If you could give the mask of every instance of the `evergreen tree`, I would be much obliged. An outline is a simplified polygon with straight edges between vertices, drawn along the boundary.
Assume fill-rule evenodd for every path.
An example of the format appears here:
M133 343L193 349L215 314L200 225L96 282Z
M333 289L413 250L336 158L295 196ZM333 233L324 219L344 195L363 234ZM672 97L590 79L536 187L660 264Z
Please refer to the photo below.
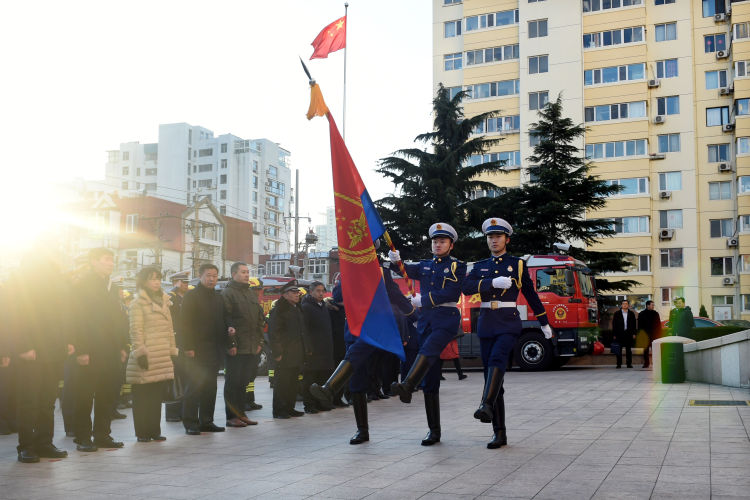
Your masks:
M484 201L471 200L473 191L497 189L494 184L477 179L485 175L503 171L504 161L483 162L475 160L501 139L490 139L474 135L475 129L497 113L492 111L465 119L461 104L467 93L461 90L451 99L449 90L441 84L433 101L434 131L418 135L415 140L429 145L429 149L410 148L397 151L392 156L382 159L378 171L393 182L396 187L396 192L377 201L380 215L403 258L408 259L424 258L430 251L430 242L427 233L429 226L436 222L447 222L455 228L459 236L456 253L461 259L474 260L461 242L477 238L477 226L473 224L472 214L477 213Z

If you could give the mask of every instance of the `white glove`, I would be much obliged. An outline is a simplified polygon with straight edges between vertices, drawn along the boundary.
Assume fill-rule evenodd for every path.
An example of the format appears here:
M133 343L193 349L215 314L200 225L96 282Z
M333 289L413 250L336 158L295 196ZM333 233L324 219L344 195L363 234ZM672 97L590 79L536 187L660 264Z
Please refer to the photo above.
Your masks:
M414 307L419 308L422 306L421 301L421 295L422 294L418 293L410 299L411 303Z
M545 325L541 326L542 333L543 332L546 339L551 339L553 335L551 327L548 325Z
M394 251L395 250L389 250L388 255L390 261L395 264L396 263L400 261L401 261L400 253L398 250Z
M500 276L502 277L497 277L492 280L493 287L503 289L507 289L511 287L512 283L512 279L510 277L506 277Z

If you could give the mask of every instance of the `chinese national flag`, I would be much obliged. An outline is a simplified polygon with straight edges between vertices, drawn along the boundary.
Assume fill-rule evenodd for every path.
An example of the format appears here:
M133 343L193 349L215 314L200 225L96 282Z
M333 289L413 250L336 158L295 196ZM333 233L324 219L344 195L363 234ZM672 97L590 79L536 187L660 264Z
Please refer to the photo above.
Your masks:
M321 58L327 58L330 53L340 50L346 46L346 15L331 23L323 29L311 44L315 49L310 59Z

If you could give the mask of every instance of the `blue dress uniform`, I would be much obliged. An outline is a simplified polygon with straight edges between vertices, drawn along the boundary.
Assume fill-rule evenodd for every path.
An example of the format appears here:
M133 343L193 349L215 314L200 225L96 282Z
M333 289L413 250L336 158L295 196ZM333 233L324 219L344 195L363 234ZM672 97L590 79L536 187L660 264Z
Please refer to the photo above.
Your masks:
M485 386L481 404L473 416L483 422L492 422L495 435L487 448L498 448L508 443L505 431L503 378L509 358L522 331L522 325L516 305L518 294L522 293L541 325L545 335L551 334L547 315L525 267L523 259L503 253L475 263L471 271L463 283L463 293L468 296L479 293L481 298L481 307L477 327L477 335L480 340L481 353L485 374ZM509 238L512 233L512 227L505 220L498 218L490 218L485 221L481 229L485 235L504 234Z

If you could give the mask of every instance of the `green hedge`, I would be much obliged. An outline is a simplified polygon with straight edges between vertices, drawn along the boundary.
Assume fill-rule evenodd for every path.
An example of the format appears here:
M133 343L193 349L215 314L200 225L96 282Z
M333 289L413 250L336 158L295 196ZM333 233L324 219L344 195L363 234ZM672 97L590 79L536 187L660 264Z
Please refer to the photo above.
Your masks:
M711 327L693 328L687 337L697 341L707 340L727 335L748 329L746 327L738 326L722 326L718 327Z

